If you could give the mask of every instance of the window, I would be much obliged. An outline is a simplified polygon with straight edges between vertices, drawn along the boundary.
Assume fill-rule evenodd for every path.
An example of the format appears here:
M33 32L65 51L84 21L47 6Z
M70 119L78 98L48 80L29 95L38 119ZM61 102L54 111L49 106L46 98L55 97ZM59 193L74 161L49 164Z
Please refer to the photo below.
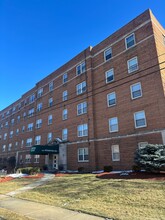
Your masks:
M28 113L28 117L32 117L34 114L34 108L33 108L29 110Z
M33 101L34 103L35 98L35 94L32 94L29 98L29 103L30 105Z
M128 73L131 73L137 70L138 70L138 62L137 57L135 57L127 61L128 69Z
M138 148L142 148L147 146L148 144L148 142L139 142L138 144Z
M22 126L22 132L23 134L25 130L25 126Z
M20 116L17 117L17 121L19 124L20 120Z
M2 148L2 152L5 152L6 150L6 145L3 145Z
M40 98L43 94L43 88L40 88L37 93L37 98Z
M42 109L42 103L38 103L40 104L37 104L37 112L40 112Z
M24 145L24 140L22 140L21 143L21 147L25 146Z
M112 55L112 50L113 49L109 48L105 50L104 53L104 60L106 61L110 59L111 59Z
M25 157L25 163L30 163L31 159L31 155L29 154L28 153Z
M48 133L47 138L47 143L51 142L52 140L52 133Z
M19 129L16 129L16 135L20 134L19 133Z
M67 140L68 138L68 129L66 128L62 130L62 140Z
M32 144L32 138L28 138L26 141L26 146L30 147ZM24 142L22 139L22 144L21 144L23 147Z
M130 90L131 88L131 97L132 99L136 99L142 96L142 92L141 83L140 82L132 85L131 84Z
M78 162L88 162L89 160L88 148L79 148L78 151Z
M15 112L16 108L15 105L12 109L12 112Z
M78 129L78 137L88 136L88 125L86 124L81 124L83 125L79 125L77 129Z
M76 74L79 75L85 72L86 67L85 62L83 62L77 66L76 69Z
M53 106L53 98L49 98L48 105L49 107Z
M10 138L14 137L13 136L13 131L10 131Z
M18 142L15 142L15 148L19 147L18 146Z
M117 93L113 92L107 95L107 101L108 107L110 107L116 105L116 94Z
M12 144L11 142L8 146L8 151L11 151L12 145Z
M28 128L27 129L28 131L32 131L33 129L33 123L29 123L31 124L28 124Z
M87 102L84 102L77 105L77 115L79 115L87 113Z
M67 82L68 80L68 75L69 74L65 73L63 75L63 84Z
M118 130L118 118L116 117L112 118L110 118L109 121L109 131L112 132L117 132Z
M52 119L53 119L52 115L49 115L48 118L48 125L52 124Z
M120 161L120 156L119 145L112 145L111 150L112 148L112 161Z
M65 101L68 99L68 94L67 90L63 92L63 98L62 96L64 102Z
M5 127L8 127L8 122L6 122L5 125Z
M68 118L68 110L66 109L64 109L62 113L62 119L65 120Z
M23 117L25 120L26 116L26 112L23 113Z
M113 82L114 80L114 69L109 69L111 70L106 71L105 75L106 79L106 83Z
M140 111L135 113L134 114L135 129L136 128L146 127L147 125L146 126L146 121L145 112L144 111Z
M36 145L40 145L41 143L41 136L36 136L35 139L35 143Z
M40 155L34 155L34 163L39 163Z
M86 81L85 81L81 83L76 86L77 95L84 93L86 90Z
M129 36L125 38L125 42L126 48L127 49L135 45L135 36L136 35L133 34L129 35Z
M4 140L8 139L7 138L7 133L5 133L4 136Z
M51 81L49 84L49 91L53 91L54 85L53 81L52 83Z
M14 119L11 119L11 125L14 125Z
M37 130L39 128L41 128L42 124L42 119L38 119L36 122L36 126Z

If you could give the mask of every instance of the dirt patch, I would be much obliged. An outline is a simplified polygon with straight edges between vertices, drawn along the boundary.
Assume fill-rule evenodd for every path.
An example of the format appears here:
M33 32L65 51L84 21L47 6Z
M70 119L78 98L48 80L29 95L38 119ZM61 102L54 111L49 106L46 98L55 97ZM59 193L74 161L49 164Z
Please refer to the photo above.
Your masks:
M70 175L71 174L65 173L57 173L56 175L55 173L55 177L66 177Z
M96 175L97 178L108 179L136 179L157 180L161 180L161 181L165 180L165 173L156 173L140 172L134 172L130 173L128 175L124 175L124 172L123 175L120 173L101 173Z

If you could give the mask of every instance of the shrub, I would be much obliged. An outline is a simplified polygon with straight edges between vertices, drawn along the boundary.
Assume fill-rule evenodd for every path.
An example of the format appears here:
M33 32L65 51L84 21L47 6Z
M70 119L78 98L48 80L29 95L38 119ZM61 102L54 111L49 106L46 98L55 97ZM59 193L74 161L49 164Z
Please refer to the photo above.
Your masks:
M132 171L136 172L140 172L141 171L141 167L137 165L133 165L132 167Z
M135 155L135 163L139 166L147 171L153 172L163 170L165 169L165 145L157 145L149 144L136 150Z
M40 168L36 167L26 167L24 168L20 168L16 171L18 172L22 172L20 173L31 175L36 174L40 172Z
M113 169L114 168L110 165L108 166L104 166L104 172L111 172Z
M83 171L84 173L85 168L83 167L78 167L78 172L82 173Z

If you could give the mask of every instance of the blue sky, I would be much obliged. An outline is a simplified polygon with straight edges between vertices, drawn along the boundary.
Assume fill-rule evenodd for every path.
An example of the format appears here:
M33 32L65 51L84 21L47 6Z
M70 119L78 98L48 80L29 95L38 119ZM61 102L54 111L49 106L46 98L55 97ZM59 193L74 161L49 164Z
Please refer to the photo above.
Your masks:
M165 0L106 0L0 0L0 111L18 99L29 90L34 87L36 83L46 76L68 61L77 54L89 46L94 46L133 19L147 9L150 8L161 24L165 27Z

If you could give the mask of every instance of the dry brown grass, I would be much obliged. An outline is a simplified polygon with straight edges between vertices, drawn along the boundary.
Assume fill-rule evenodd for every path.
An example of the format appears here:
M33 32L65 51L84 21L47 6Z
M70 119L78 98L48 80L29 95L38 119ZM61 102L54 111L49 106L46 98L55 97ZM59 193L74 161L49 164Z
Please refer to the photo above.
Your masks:
M18 215L17 213L1 208L0 209L0 219L5 220L29 220L32 219L21 215Z

